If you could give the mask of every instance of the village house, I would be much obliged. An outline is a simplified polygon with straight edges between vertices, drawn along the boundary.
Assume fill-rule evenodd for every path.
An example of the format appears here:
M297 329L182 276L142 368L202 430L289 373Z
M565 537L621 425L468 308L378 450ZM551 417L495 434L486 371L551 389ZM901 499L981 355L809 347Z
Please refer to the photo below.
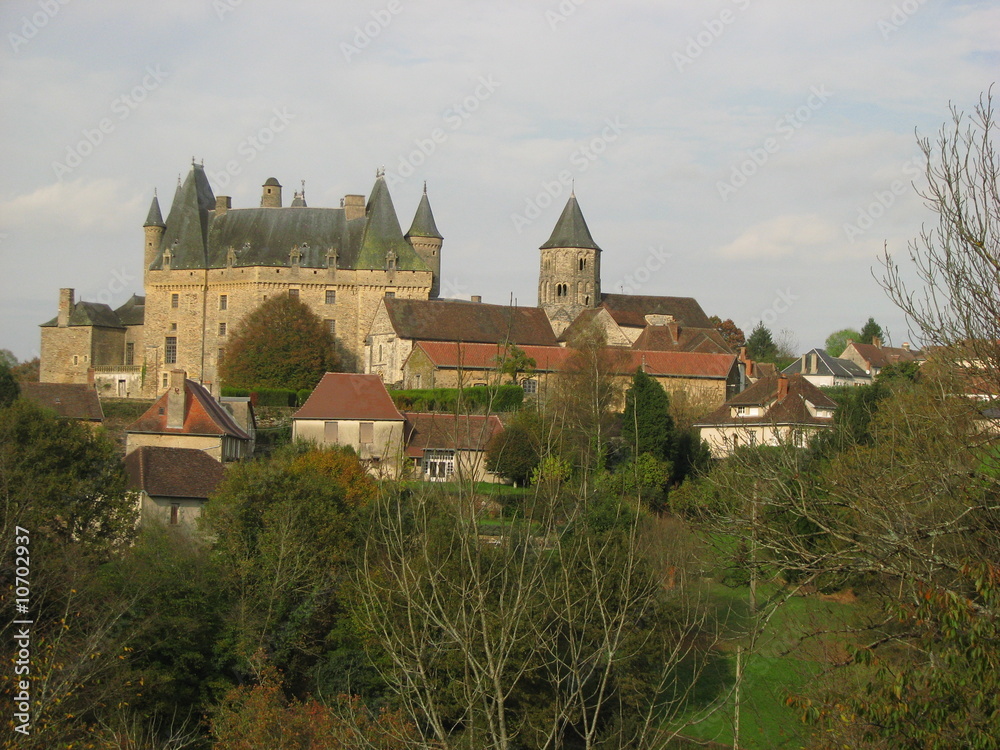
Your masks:
M804 447L812 434L832 426L836 403L800 374L786 375L782 374L761 379L694 424L700 432L701 437L710 447L713 457L722 459L741 446L765 446L788 445Z
M130 489L141 493L140 507L142 524L158 523L167 526L178 527L189 533L197 531L197 522L208 499L224 477L224 465L202 449L142 445L131 451L125 458L124 465Z
M502 482L501 478L486 469L486 453L490 440L503 431L503 425L495 415L459 415L447 413L426 413L404 412L407 432L407 442L405 454L413 463L413 476L428 481L443 481Z
M901 347L884 346L880 339L876 337L871 345L850 341L839 358L852 362L873 379L887 366L908 363L922 364L926 359L923 352L911 348L909 343L904 342Z
M66 384L26 382L20 384L21 397L33 401L39 405L54 412L58 418L83 422L92 428L100 426L104 419L103 410L97 393L93 387L83 384Z
M854 386L867 385L873 383L873 377L851 360L831 356L825 350L816 348L804 354L797 360L789 365L782 371L785 375L800 374L811 383L819 387L840 386Z

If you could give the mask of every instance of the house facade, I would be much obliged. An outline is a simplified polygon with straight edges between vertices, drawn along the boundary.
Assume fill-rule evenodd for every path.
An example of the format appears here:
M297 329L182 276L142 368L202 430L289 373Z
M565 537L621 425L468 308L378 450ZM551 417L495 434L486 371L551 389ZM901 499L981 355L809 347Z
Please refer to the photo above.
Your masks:
M871 345L850 341L839 358L852 362L873 379L887 366L906 363L922 364L926 359L923 352L911 348L909 344L905 343L900 347L884 346L880 339L876 338Z
M143 445L134 449L126 456L124 464L130 489L140 492L141 523L145 525L154 523L181 529L190 534L197 532L197 523L210 496L224 477L224 466L206 452L196 448L183 448Z
M820 387L869 385L873 382L873 377L862 369L852 360L833 357L824 350L818 348L805 353L797 360L786 367L782 372L786 375L800 374L813 385Z
M403 412L406 419L407 441L405 455L412 463L410 474L416 478L426 481L441 482L445 481L502 482L501 478L486 469L486 453L490 440L503 431L503 425L495 415L461 415L442 413L425 413Z

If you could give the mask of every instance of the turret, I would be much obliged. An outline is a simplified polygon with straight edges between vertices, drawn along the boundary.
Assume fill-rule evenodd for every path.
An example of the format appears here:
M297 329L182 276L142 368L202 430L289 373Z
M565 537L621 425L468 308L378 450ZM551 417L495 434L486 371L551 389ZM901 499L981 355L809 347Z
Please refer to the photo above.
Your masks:
M148 271L149 267L155 260L161 244L166 227L164 223L155 189L154 194L144 226L145 239L144 260L144 274Z
M443 238L436 226L429 202L425 182L423 193L411 226L405 237L433 274L430 298L438 298L440 289L440 276L441 260L440 255L443 242Z
M557 333L561 333L579 314L583 309L597 307L601 300L600 277L600 262L601 248L594 242L574 193L570 197L549 239L540 248L540 264L538 305L545 310Z
M282 187L276 178L270 177L265 182L262 187L261 207L270 208L280 208L282 205L282 197L281 193Z

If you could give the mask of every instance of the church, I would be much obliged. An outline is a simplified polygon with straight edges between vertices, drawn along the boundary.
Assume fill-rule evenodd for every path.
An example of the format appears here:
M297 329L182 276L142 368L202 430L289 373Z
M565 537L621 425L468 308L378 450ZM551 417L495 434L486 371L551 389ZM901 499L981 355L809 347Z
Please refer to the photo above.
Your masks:
M602 294L600 273L602 249L594 242L575 194L571 195L548 240L539 248L538 307L521 307L439 299L442 242L425 189L408 230L404 234L381 170L369 195L346 195L335 209L308 207L303 187L285 207L280 182L272 177L263 182L260 207L235 209L229 196L215 196L203 165L194 163L177 188L165 221L155 193L144 226L144 295L134 296L116 310L104 304L76 300L72 288L60 289L57 317L41 325L41 382L92 383L102 397L154 397L168 388L171 370L183 370L217 396L221 389L217 367L228 336L241 319L272 295L293 295L309 306L333 331L346 370L380 374L389 386L404 382L403 366L416 343L434 341L564 347L581 328L600 326L610 346L634 351L636 361L646 362L645 352L677 352L688 376L698 367L695 355L725 355L734 361L732 369L722 362L728 392L737 387L735 357L694 298Z

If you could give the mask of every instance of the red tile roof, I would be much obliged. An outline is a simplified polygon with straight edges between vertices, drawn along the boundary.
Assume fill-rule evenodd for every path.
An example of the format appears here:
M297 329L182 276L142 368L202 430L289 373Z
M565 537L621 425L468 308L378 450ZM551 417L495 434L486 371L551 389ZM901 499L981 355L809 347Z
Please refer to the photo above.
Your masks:
M833 419L813 416L806 405L807 401L815 407L833 410L838 404L800 374L787 375L788 393L781 401L777 401L779 376L770 376L761 379L698 422L696 426L770 424L830 425ZM757 416L732 416L732 409L736 406L762 406L762 414Z
M404 417L396 408L379 375L366 375L346 373L326 373L305 403L292 417L295 419L354 420L387 421L403 421Z
M650 375L659 376L724 378L728 376L736 360L735 355L688 352L642 351L613 347L608 347L605 351L609 364L617 374L632 374L641 366ZM497 358L503 354L503 347L492 344L417 341L414 347L423 351L434 365L441 368L491 369L497 367ZM544 372L565 370L577 351L564 347L544 347L524 346L519 348L536 362L535 369Z
M103 411L96 390L91 386L84 384L67 384L26 382L20 384L21 395L55 412L61 418L101 422L104 418Z
M251 439L244 429L239 426L228 412L211 396L210 392L197 382L188 379L184 381L184 420L182 428L167 428L167 407L170 391L165 393L135 422L127 428L126 432L135 433L153 433L199 435L226 435L245 440Z
M676 327L676 337L670 325L647 325L633 344L632 348L642 350L669 351L683 351L709 353L732 354L731 349L716 329L709 328L696 328L681 325Z
M207 499L224 477L224 466L200 449L142 446L131 452L124 461L130 489L142 490L153 497L167 497Z
M423 413L405 412L408 434L406 455L416 457L422 456L424 451L436 449L453 450L483 451L493 436L503 431L503 425L495 415L484 416L437 413Z
M869 363L869 367L880 369L890 365L905 362L923 361L924 357L923 353L918 350L907 349L899 347L878 346L871 344L864 344L853 342L848 347L853 347L863 360Z

